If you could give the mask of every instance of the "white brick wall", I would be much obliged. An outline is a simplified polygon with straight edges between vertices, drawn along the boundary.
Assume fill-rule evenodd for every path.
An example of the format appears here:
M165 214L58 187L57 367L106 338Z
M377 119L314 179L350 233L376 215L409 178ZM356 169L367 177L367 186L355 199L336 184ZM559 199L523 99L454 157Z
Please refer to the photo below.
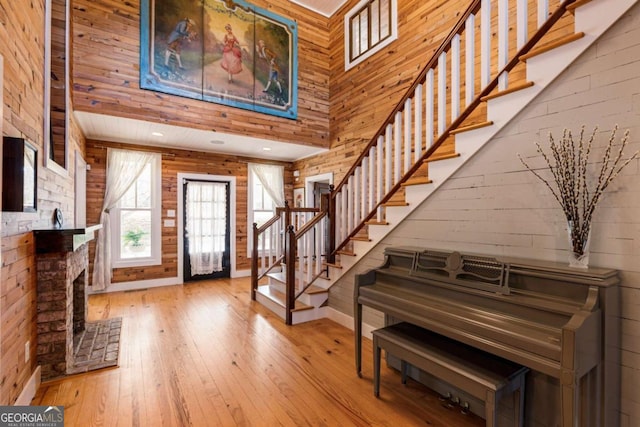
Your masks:
M418 246L567 262L568 248L563 213L546 187L521 165L517 157L518 153L529 159L530 164L541 165L533 142L540 141L546 146L548 133L552 132L557 140L565 127L577 134L584 123L589 133L596 124L600 130L595 143L600 147L606 143L614 124L631 131L631 142L627 156L640 148L640 4L637 4L512 122L366 257L354 269L357 273L380 264L384 247L390 245ZM640 426L640 160L635 160L606 192L596 212L591 237L591 265L620 269L623 282L621 294L622 360L622 398L620 422L622 426ZM330 306L352 315L353 272L349 272L331 291ZM601 153L601 149L595 149L592 158ZM370 316L371 321L381 321L374 316Z

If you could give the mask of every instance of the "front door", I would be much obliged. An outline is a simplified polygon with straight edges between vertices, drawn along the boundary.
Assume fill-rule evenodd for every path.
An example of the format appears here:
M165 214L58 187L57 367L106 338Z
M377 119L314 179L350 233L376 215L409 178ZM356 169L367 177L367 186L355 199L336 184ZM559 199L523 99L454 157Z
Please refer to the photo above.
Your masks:
M184 281L190 281L226 277L230 277L230 228L229 213L230 189L229 182L205 181L186 179L183 181L184 225Z

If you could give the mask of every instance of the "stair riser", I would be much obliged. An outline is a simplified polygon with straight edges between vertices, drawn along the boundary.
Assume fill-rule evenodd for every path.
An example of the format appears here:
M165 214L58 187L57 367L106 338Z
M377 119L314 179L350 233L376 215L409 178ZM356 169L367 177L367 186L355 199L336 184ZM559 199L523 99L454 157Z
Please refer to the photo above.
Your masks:
M328 297L328 291L323 293L315 293L311 294L303 293L298 300L304 304L309 305L314 307L318 307L326 301ZM270 284L271 288L281 293L286 293L286 285L282 283L274 283Z
M576 9L575 14L575 32L583 31L587 34L595 34L598 36L602 34L636 3L639 0L631 0L601 1L596 0L589 3ZM605 20L601 18L607 16L617 17L615 20Z
M324 307L320 307L312 310L306 310L294 312L292 314L292 324L294 325L311 321L318 319L327 317L326 312Z
M434 184L423 184L421 185L415 185L406 187L405 192L405 196L407 203L412 206L421 203L434 189ZM369 228L369 236L371 240L376 240L371 234L371 225ZM385 226L377 226L380 227L387 227Z
M285 310L284 308L267 297L257 292L256 297L256 301L271 311L279 317L284 320L285 318Z

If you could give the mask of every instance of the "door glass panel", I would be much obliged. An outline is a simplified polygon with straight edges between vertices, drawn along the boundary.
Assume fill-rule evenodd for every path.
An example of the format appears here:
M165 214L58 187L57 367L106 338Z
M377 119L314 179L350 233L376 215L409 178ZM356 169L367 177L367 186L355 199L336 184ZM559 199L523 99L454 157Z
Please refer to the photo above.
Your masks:
M187 183L186 200L186 231L191 275L206 275L223 270L223 260L226 248L227 222L227 184L215 182L194 182Z

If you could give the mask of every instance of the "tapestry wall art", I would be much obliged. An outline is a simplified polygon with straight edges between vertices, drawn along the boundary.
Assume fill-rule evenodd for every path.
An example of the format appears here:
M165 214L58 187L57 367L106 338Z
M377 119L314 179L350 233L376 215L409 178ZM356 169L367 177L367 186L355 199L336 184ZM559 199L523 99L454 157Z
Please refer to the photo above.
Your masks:
M297 118L297 23L240 0L141 0L141 88L235 107L292 119Z

